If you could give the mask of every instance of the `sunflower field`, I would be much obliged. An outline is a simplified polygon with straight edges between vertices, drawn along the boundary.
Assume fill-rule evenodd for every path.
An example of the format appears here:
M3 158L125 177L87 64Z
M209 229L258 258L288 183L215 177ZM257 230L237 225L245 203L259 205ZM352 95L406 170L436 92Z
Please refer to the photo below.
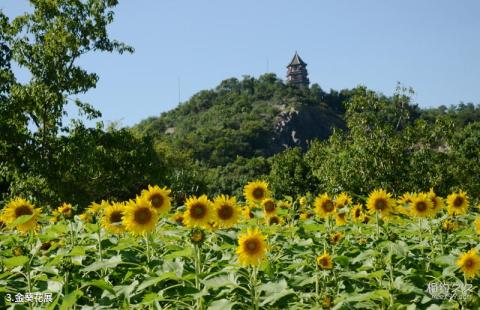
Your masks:
M136 199L122 202L103 201L92 204L81 213L77 207L65 203L49 214L25 199L18 198L7 201L1 213L0 263L1 306L10 309L344 309L477 309L480 305L479 287L480 259L477 249L480 224L474 200L461 190L442 198L433 192L407 193L397 198L381 188L364 197L343 192L337 195L322 194L273 199L267 182L258 180L245 185L243 198L220 195L211 199L205 195L188 197L182 206L173 205L170 188L151 186L139 193Z

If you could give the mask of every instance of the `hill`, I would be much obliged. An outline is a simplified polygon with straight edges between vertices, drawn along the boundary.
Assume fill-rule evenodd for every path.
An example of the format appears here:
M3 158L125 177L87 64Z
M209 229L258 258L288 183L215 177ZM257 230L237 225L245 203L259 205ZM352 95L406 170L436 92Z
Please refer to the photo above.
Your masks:
M273 74L264 74L257 79L247 76L240 80L233 78L225 80L213 90L200 91L178 107L159 116L146 119L135 126L134 130L153 137L157 140L172 143L176 149L193 151L193 157L212 167L225 165L236 160L237 156L248 158L258 156L269 157L289 147L298 146L305 150L312 139L325 139L329 137L333 128L345 128L344 116L344 102L351 96L349 91L325 93L316 83L310 88L300 88L287 85Z

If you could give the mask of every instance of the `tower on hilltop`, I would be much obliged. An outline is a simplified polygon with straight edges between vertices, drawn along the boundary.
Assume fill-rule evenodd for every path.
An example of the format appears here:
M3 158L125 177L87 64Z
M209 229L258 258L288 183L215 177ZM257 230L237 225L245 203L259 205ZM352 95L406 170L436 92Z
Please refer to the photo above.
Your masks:
M308 73L306 68L307 64L301 59L296 51L295 54L289 65L286 67L288 68L287 75L287 84L303 87L308 87L309 85Z

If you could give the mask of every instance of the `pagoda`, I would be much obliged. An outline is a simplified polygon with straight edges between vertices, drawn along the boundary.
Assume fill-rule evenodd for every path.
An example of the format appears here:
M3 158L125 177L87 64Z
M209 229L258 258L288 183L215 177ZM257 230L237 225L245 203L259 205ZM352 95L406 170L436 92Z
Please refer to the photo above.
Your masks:
M287 83L291 85L302 87L307 87L308 89L309 84L308 73L306 68L307 64L301 59L296 51L295 54L289 65L286 67L288 68L287 75Z

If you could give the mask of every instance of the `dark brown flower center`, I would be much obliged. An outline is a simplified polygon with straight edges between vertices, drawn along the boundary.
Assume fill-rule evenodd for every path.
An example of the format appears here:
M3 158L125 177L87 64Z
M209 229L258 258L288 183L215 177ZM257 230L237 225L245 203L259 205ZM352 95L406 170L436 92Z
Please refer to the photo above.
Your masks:
M320 260L320 265L323 267L328 267L329 265L329 261L328 257L322 257Z
M355 210L355 218L359 218L361 214L361 210L359 208Z
M270 213L274 211L275 211L275 205L273 201L269 200L264 203L265 212Z
M280 222L278 217L274 216L269 219L269 224L272 225L278 225Z
M21 205L15 209L15 214L17 218L24 215L32 215L33 213L33 211L29 206L25 205Z
M110 223L117 223L122 221L122 216L123 216L121 211L114 211L110 214L109 221L110 219Z
M147 208L141 208L137 210L136 210L134 214L134 219L136 223L141 224L145 224L149 222L151 220L152 216L151 211Z
M247 252L250 254L254 254L259 251L260 246L259 241L256 239L249 239L245 241L245 245L244 247L246 252Z
M332 201L330 200L326 200L323 204L323 209L325 212L329 212L333 211L334 207L334 205Z
M227 220L231 218L232 218L234 211L232 206L228 205L222 205L219 209L217 213L218 213L218 217L223 220Z
M381 198L375 201L375 209L378 210L382 211L382 210L386 209L387 205L387 201L385 199Z
M467 259L465 262L465 266L470 268L474 266L475 263L474 262L472 259Z
M191 217L195 219L202 219L206 214L206 207L204 204L200 203L197 203L191 206L190 213Z
M453 203L454 207L458 207L462 206L463 202L464 204L464 199L462 197L458 196L459 197L456 197Z
M427 206L425 202L421 201L417 203L416 206L417 211L422 212L424 212L427 208Z
M259 200L263 199L265 195L265 191L260 187L256 187L252 192L252 197L253 195L254 199Z
M150 200L153 207L158 209L158 208L162 207L164 200L163 196L159 194L155 194L150 197Z

